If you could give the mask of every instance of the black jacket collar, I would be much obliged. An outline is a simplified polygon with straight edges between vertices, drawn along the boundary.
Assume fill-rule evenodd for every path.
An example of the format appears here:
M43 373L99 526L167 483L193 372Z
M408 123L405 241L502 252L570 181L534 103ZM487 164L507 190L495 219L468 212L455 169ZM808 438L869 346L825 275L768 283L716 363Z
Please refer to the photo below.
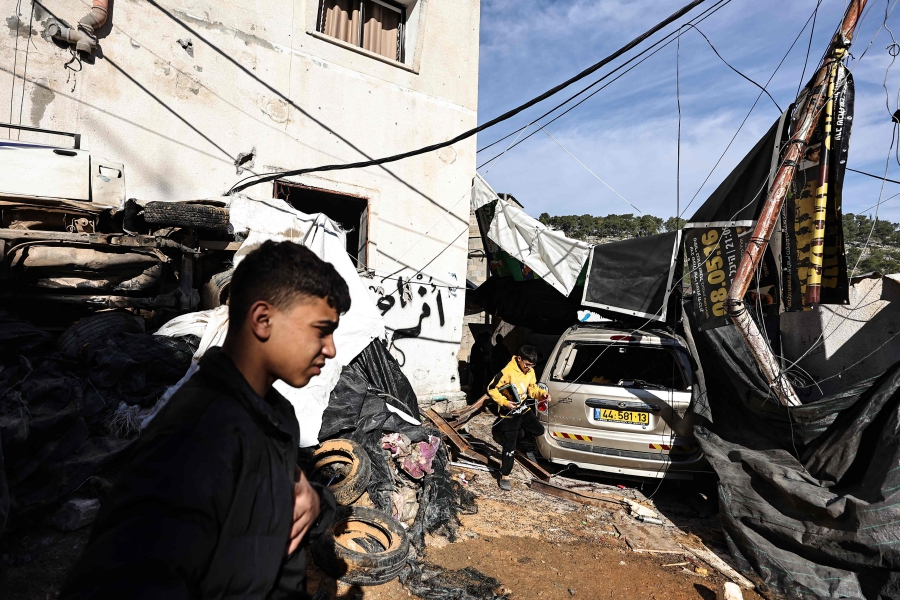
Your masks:
M211 385L227 393L241 403L262 429L270 435L292 437L295 442L299 442L299 430L292 405L273 386L264 398L258 395L249 384L228 356L217 346L206 351L200 361L200 372Z

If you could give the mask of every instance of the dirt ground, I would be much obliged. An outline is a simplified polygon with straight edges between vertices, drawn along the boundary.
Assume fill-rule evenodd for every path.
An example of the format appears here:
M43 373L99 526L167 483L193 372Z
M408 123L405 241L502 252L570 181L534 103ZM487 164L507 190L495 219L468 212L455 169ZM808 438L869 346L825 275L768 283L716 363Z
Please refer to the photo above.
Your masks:
M725 550L717 518L713 481L679 483L606 479L568 472L554 476L552 484L594 494L605 492L630 498L656 511L664 525L646 525L633 519L623 507L610 503L609 509L584 505L529 489L530 474L517 464L512 474L513 491L500 491L492 474L482 471L453 467L454 477L475 493L478 514L462 516L458 539L454 544L442 537L430 537L424 561L451 571L471 567L502 582L495 592L512 600L578 598L603 599L712 600L727 579L712 568L698 574L697 565L686 560L682 554L635 553L619 530L638 528L654 546L670 548L679 543L694 547L702 544L721 553ZM49 600L56 597L67 572L88 539L89 528L63 534L42 525L0 537L0 589L5 600ZM309 592L322 591L327 598L382 600L411 597L408 591L396 580L384 585L363 588L340 585L317 569L310 559ZM489 441L490 415L479 415L466 426L473 438ZM745 600L761 598L752 591L742 590Z

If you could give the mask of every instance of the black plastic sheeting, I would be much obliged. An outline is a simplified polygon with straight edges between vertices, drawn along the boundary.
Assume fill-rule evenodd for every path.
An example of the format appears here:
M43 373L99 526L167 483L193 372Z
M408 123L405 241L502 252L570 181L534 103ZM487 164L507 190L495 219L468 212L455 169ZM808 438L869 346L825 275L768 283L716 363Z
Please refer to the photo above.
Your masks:
M856 598L874 600L900 597L900 362L877 378L860 383L854 388L793 409L781 406L772 395L752 356L733 325L705 331L691 329L706 380L692 407L698 418L694 433L719 479L720 513L729 548L743 574L759 582L760 591L769 598Z
M361 444L370 458L371 473L367 491L373 504L388 515L392 514L391 494L395 489L395 475L389 454L382 447L382 437L387 433L401 432L413 442L428 441L429 436L440 437L440 432L434 428L412 424L387 408L390 404L417 420L422 420L414 390L395 359L388 352L382 340L376 339L344 369L324 411L319 436L320 441L337 437L348 438ZM473 494L451 479L449 471L449 455L443 443L432 461L433 472L419 480L418 511L408 533L415 551L409 556L408 567L402 577L404 584L419 597L432 600L490 598L494 595L474 595L466 591L468 586L480 593L486 585L492 590L494 581L478 573L444 573L435 567L419 564L417 552L425 552L425 534L442 535L455 542L460 514L473 514L476 510ZM401 470L396 477L406 477Z
M0 534L7 522L27 523L23 517L38 509L50 508L111 464L130 443L129 435L112 435L108 422L121 404L137 409L152 405L168 386L177 383L189 366L197 340L174 339L142 334L116 334L84 348L78 357L55 352L51 336L26 322L0 311Z

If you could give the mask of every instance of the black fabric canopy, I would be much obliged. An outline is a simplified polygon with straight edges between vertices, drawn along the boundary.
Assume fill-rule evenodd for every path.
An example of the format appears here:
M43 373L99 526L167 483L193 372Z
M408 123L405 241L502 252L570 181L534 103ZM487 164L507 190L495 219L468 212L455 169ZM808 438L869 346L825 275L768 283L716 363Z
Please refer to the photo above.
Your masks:
M677 263L680 238L680 232L669 232L599 245L593 247L582 301L583 305L614 311L634 316L661 321L665 321L667 301Z
M719 478L720 515L731 553L743 573L760 583L761 592L772 598L853 598L876 600L900 597L900 408L900 362L879 377L842 392L802 406L787 408L777 402L734 325L701 331L694 324L687 329L695 343L705 381L695 387L693 410L698 417L694 435Z

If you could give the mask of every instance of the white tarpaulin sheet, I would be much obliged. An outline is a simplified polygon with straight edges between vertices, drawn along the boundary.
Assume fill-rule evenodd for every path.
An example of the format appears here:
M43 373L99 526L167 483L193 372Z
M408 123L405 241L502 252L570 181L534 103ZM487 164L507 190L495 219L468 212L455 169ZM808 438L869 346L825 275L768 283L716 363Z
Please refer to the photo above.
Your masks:
M300 447L317 445L324 410L327 406L330 394L337 383L343 367L348 364L377 337L384 337L384 323L380 312L372 302L346 250L344 232L323 214L307 215L278 200L255 200L242 195L232 197L230 209L230 221L236 235L246 238L234 257L235 267L244 256L267 240L283 241L290 240L307 246L319 257L332 264L348 284L351 298L351 309L341 317L339 326L334 335L336 357L327 361L321 373L302 389L293 388L279 380L274 387L290 401L294 408L300 425ZM210 347L222 345L228 327L227 306L211 310L186 314L167 323L156 334L174 336L192 334L202 338L196 356L195 361ZM184 379L164 396L164 402L197 368L193 366Z
M474 210L496 200L495 212L486 236L510 255L524 264L549 284L566 296L570 294L590 254L592 245L585 242L568 238L560 232L551 229L512 204L501 199L479 175L473 181L472 204Z

